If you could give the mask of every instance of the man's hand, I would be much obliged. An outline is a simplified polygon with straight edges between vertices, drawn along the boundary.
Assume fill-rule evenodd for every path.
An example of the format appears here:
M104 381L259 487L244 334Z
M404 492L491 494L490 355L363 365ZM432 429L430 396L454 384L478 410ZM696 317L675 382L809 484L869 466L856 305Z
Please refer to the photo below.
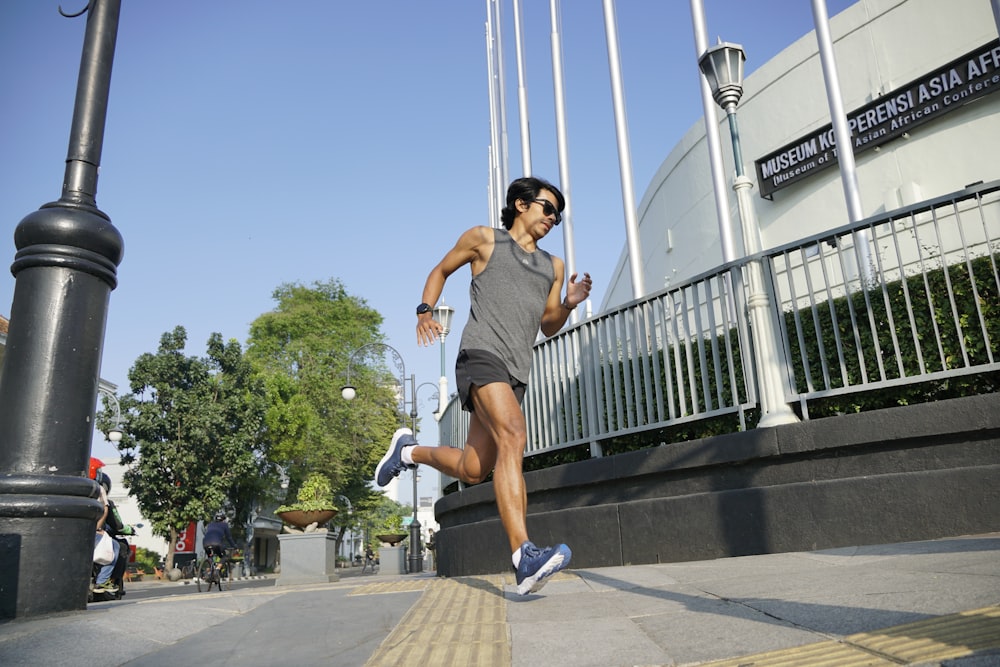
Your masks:
M578 274L574 273L570 277L567 289L566 297L563 302L566 307L574 308L589 297L592 286L592 281L589 273L584 273L582 281L576 282Z
M416 329L418 344L422 346L431 346L443 330L443 326L438 322L434 320L430 313L419 315Z

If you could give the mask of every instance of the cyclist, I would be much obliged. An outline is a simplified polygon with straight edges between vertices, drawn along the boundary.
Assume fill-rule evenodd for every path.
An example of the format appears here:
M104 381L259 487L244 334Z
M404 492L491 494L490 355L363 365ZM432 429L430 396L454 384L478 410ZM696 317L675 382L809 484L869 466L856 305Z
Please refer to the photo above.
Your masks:
M225 513L220 511L215 514L214 520L206 526L203 538L203 546L207 557L211 557L213 554L219 556L220 558L225 556L224 545L228 543L234 550L237 546L235 541L232 536L230 528L227 522Z

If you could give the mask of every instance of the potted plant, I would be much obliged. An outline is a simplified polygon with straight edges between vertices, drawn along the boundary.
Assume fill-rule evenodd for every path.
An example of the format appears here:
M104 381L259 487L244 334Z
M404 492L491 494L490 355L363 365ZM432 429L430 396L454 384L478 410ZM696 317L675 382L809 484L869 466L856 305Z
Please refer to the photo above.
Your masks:
M334 504L332 485L327 477L319 473L310 473L306 478L297 493L297 502L280 506L274 511L285 523L300 529L306 528L314 524L318 527L323 526L337 514L337 508Z
M389 546L394 547L405 539L408 535L402 531L402 518L398 515L394 514L386 519L378 533L376 533L376 538Z

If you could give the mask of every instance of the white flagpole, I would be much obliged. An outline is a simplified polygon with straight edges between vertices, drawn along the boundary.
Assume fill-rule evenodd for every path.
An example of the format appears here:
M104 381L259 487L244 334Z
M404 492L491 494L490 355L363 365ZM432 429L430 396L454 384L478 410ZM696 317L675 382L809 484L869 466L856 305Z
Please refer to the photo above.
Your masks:
M725 175L717 110L710 87L699 66L698 75L701 86L701 91L707 142L716 206L723 262L728 263L737 259L738 254L727 192L727 183ZM696 57L698 61L708 48L708 37L702 0L691 0L690 4L694 31Z
M504 64L501 13L500 8L500 0L494 0L494 19L493 24L495 39L495 53L498 95L497 100L500 124L499 130L500 134L500 143L498 153L498 158L500 162L500 185L501 197L505 197L506 189L509 179L508 129L507 125L505 71Z
M520 0L513 0L513 6L516 56L518 79L518 104L519 112L522 176L528 176L532 174L531 162L530 131L526 85L524 51L522 39L523 26Z
M493 38L491 22L491 12L487 11L486 36L487 70L488 76L489 92L490 130L491 141L490 146L489 191L490 197L489 216L491 227L499 228L499 212L503 205L502 200L504 196L502 189L498 185L499 179L499 163L498 154L499 138L496 101L496 88L494 72L493 43ZM491 0L487 0L487 10Z
M631 160L624 97L614 4L613 0L603 0L603 5L615 119L624 213L633 297L637 299L645 295L642 260L638 235L638 229Z
M558 158L560 187L566 199L566 204L563 214L563 233L566 274L566 280L576 272L575 251L575 244L573 232L572 202L566 126L564 83L563 74L563 56L561 42L561 15L559 0L550 0L551 38L551 50L555 107ZM580 320L579 309L574 309L569 317L572 325Z
M822 65L826 89L837 150L838 163L850 222L858 222L864 218L850 131L848 125L841 92L837 67L830 30L828 12L825 0L812 0L812 5L819 53ZM871 285L873 278L867 230L860 230L853 235L859 254L860 272L867 285Z

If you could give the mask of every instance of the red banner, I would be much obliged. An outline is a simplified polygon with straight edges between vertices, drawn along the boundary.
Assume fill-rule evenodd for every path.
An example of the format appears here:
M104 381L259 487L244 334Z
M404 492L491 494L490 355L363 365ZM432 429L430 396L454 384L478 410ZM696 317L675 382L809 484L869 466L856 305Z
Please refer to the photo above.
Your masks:
M178 533L178 537L175 546L175 554L191 553L195 553L196 547L196 523L191 522L186 528Z

